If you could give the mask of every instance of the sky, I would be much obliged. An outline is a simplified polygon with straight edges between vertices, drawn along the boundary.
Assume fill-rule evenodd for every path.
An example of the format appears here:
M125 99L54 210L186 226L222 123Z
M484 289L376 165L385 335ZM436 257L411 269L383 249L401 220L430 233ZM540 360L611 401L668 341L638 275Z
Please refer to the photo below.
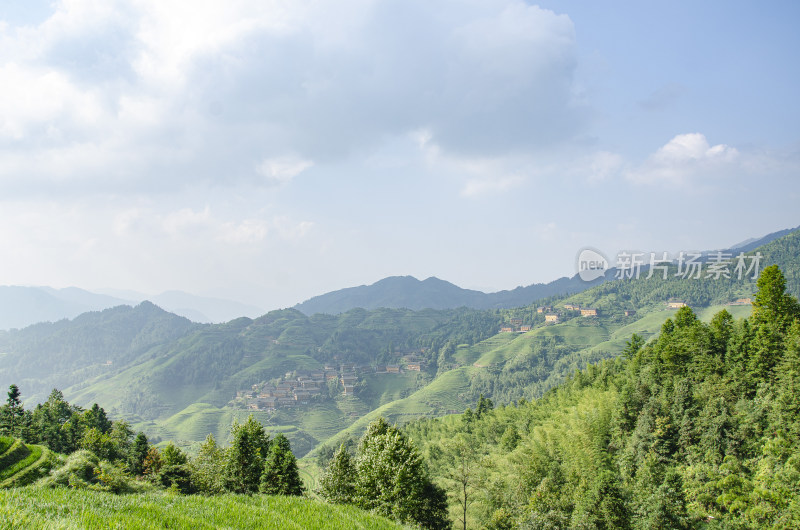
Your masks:
M244 0L212 1L128 0L5 0L0 6L0 284L125 289L153 294L172 289L242 301L266 309L290 306L318 294L395 275L436 276L464 287L494 292L574 274L576 254L587 245L613 256L618 250L669 251L715 249L800 224L800 60L800 3L735 1L607 2L492 0Z

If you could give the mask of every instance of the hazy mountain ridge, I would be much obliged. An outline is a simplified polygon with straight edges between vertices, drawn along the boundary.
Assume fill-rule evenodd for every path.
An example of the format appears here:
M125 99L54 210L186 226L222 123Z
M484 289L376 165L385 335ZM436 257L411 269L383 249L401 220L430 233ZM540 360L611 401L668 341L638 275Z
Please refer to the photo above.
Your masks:
M546 284L537 284L491 293L462 288L433 276L421 281L412 276L396 276L382 279L372 284L342 289L314 297L293 307L308 315L317 313L338 314L354 308L374 309L382 307L418 310L423 309L448 309L460 307L466 307L474 309L500 309L525 306L539 299L555 296L560 296L581 291L601 283L604 279L599 279L592 282L584 282L576 276L571 278L563 277Z
M303 452L378 409L396 422L413 415L435 415L463 409L481 392L504 401L537 396L576 369L601 359L616 356L630 333L657 329L667 315L665 301L677 296L700 308L753 295L754 281L692 280L655 278L611 281L571 296L539 300L561 314L563 323L546 327L534 304L512 310L354 309L336 316L318 313L310 317L295 309L275 310L255 319L241 318L217 325L197 325L148 303L85 314L73 320L32 326L21 330L0 332L0 384L20 383L26 398L36 400L55 386L78 404L102 403L114 414L143 422L140 426L165 438L196 442L210 432L225 433L234 415L247 412L227 405L237 392L295 370L318 370L326 363L396 363L403 352L416 351L427 364L421 373L408 372L406 379L367 377L364 394L298 411L300 418L281 412L273 423L291 428L292 442ZM761 268L776 262L784 271L790 293L800 292L800 230L757 248L764 255ZM600 317L585 319L563 307L568 302L599 309ZM499 333L501 326L533 326L532 333ZM469 349L487 338L497 338L500 342ZM623 316L623 309L638 310L634 319ZM447 282L432 280L432 285L447 288ZM405 283L425 283L406 278Z
M147 300L172 313L182 316L199 323L222 323L242 316L255 317L264 312L257 307L226 299L199 296L174 290L151 296L131 291L116 291L94 292L74 287L58 289L44 286L0 286L0 329L20 329L30 325L42 322L54 322L64 319L71 319L90 311L99 311L122 305L136 305Z
M576 294L613 279L616 269L607 270L605 276L587 283L577 276L563 277L547 283L539 283L491 293L463 288L435 277L419 280L411 276L395 276L382 279L372 284L346 288L319 295L293 306L307 315L318 313L338 314L354 308L374 309L380 307L418 309L444 309L462 307L477 309L504 309L524 306L544 298ZM800 227L780 230L759 238L750 238L722 251L735 255L741 252L749 252L796 231ZM704 260L717 251L703 251ZM648 266L641 268L646 273Z

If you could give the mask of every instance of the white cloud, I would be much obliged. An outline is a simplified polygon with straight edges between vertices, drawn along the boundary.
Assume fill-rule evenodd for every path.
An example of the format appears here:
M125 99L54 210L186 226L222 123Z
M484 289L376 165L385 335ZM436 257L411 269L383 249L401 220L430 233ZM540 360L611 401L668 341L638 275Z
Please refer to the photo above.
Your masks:
M577 172L584 177L590 182L602 182L616 175L624 164L624 160L622 156L616 153L605 151L599 151L594 153L586 159L578 162L578 167L572 171Z
M288 182L313 161L317 166L378 149L385 142L417 130L428 130L430 144L455 156L498 156L544 149L571 138L580 125L580 112L572 98L572 78L576 60L574 29L570 18L514 0L433 3L421 0L396 3L356 0L328 3L315 0L197 2L61 0L50 17L38 26L7 27L0 36L0 179L10 190L61 193L78 188L145 192L176 189L202 182L230 185L242 182L265 186Z
M525 180L521 175L513 175L492 179L484 179L474 178L467 181L462 189L461 194L466 197L478 197L493 193L500 193L508 191L521 185Z
M679 134L660 148L641 165L625 172L625 177L632 182L643 184L655 184L678 187L722 176L732 168L734 162L738 160L740 153L735 148L722 144L711 146L704 135L699 133Z
M304 160L297 157L287 156L272 158L263 160L257 169L258 173L263 176L268 183L281 184L287 183L307 169L313 167L314 163L309 160Z

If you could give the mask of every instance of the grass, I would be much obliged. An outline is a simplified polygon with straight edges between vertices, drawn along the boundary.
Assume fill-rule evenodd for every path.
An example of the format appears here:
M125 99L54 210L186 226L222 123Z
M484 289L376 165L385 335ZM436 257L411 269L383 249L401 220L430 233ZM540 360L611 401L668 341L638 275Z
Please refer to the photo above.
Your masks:
M0 437L0 456L1 456L13 445L14 441L14 439L9 437L1 436Z
M350 506L331 505L304 498L256 495L252 496L227 495L212 497L171 495L161 492L130 495L116 495L104 492L59 488L26 487L0 491L0 529L47 528L116 528L139 529L178 528L213 529L222 528L309 529L392 529L401 527L390 521Z
M30 450L19 440L15 440L13 444L0 456L0 477L2 477L2 473L7 469L26 457L30 454Z
M11 465L0 470L0 483L1 483L15 475L39 460L41 457L43 452L43 448L37 445L33 445L28 448L29 452L24 458Z
M482 356L487 353L495 350L515 340L519 336L514 333L500 333L482 341L472 346L462 345L457 348L454 358L458 363L465 365L471 365L479 361Z
M54 464L58 462L58 456L44 446L23 444L20 440L14 440L9 447L8 442L9 438L2 441L7 448L0 458L0 489L18 485L30 484L48 472Z

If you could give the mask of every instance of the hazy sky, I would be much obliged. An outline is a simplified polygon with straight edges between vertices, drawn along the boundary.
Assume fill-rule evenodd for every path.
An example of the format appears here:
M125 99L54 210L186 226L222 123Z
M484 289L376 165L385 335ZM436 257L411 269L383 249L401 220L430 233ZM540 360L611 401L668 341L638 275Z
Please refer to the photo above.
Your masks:
M800 31L800 3L795 1L543 2L537 5L515 0L338 0L334 1L6 0L0 7L0 284L130 288L151 293L174 289L242 300L267 309L290 305L329 290L372 282L389 275L437 276L465 287L496 291L573 274L576 254L583 247L669 251L717 248L800 224Z

